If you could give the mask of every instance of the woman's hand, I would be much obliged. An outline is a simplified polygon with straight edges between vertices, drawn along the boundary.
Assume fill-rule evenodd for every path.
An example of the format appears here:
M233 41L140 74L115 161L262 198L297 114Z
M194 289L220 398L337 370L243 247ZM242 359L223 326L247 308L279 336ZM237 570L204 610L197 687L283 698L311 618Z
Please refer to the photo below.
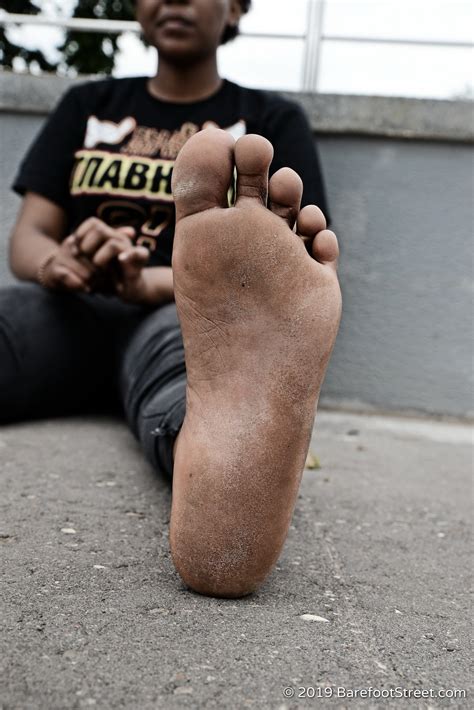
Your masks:
M113 228L97 218L90 218L83 222L71 237L73 241L73 252L77 258L85 257L101 272L106 276L107 288L97 280L96 290L114 291L122 300L132 303L153 303L153 294L150 293L149 280L145 277L144 268L149 258L149 252L145 247L133 245L132 241L135 231L133 227L127 227Z
M91 217L84 221L75 231L71 236L74 240L75 256L86 256L99 268L105 269L119 254L133 246L132 240L135 235L135 228L127 226L116 228L111 227L101 220L95 217Z
M93 291L97 268L85 257L77 258L73 239L63 237L66 233L68 218L65 210L48 199L33 192L27 192L23 200L17 220L12 231L10 242L10 263L12 271L17 278L40 283L45 288L85 292Z
M153 306L171 301L174 297L172 269L167 266L145 267L150 254L145 247L133 245L132 241L135 231L130 227L113 229L97 218L88 219L78 227L75 233L64 239L68 219L65 211L49 200L29 191L23 201L21 210L13 231L10 244L10 261L14 274L21 279L39 282L46 288L115 294L125 301Z
M88 293L92 290L92 283L97 270L94 266L87 258L81 257L76 257L75 253L73 237L69 237L60 244L55 249L41 264L38 273L38 279L41 285L49 289L63 289L73 291L80 291Z

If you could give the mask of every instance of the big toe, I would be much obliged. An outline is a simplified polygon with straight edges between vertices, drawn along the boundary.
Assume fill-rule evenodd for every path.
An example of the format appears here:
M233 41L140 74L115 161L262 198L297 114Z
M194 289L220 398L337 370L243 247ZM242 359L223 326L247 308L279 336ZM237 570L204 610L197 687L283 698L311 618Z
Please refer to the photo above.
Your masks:
M176 208L176 221L184 217L214 207L228 207L228 192L233 174L235 141L231 135L225 131L213 128L206 128L189 139L179 153L173 170L172 181L172 190Z
M260 135L249 134L239 138L235 146L235 160L237 171L236 207L250 199L266 206L268 191L268 177L269 169L273 156L273 148L270 142Z

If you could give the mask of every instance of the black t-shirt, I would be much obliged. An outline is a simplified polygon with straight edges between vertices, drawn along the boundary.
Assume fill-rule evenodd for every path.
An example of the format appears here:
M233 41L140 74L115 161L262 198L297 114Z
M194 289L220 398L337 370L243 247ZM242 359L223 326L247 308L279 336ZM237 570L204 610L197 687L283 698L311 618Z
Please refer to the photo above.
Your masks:
M159 100L149 93L146 77L121 79L110 79L85 83L69 90L46 122L23 161L13 185L14 190L21 194L31 191L47 198L65 210L68 220L68 233L89 217L95 216L112 226L134 226L136 231L136 243L146 245L151 253L149 265L170 265L175 222L171 183L171 175L176 156L185 141L209 122L229 131L236 138L246 133L258 133L272 142L275 152L270 174L287 165L297 171L304 183L303 205L314 202L327 214L323 183L314 141L308 122L298 105L272 93L244 88L225 80L218 91L207 99L191 103L175 103Z

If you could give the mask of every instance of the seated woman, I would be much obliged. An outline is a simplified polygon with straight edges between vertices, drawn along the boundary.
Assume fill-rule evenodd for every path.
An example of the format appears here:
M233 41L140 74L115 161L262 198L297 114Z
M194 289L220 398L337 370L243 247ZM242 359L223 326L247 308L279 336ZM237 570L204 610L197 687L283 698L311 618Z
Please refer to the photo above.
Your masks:
M22 164L13 187L25 198L11 238L11 268L18 279L34 282L0 290L0 409L3 422L86 411L118 397L129 424L154 467L174 480L170 537L173 560L184 582L199 593L220 596L242 596L255 590L271 570L282 548L288 530L309 443L318 396L340 320L340 294L336 272L338 249L335 235L326 229L324 193L312 135L300 108L277 95L246 89L219 77L216 58L218 45L236 35L241 14L248 10L249 0L136 0L136 13L147 41L159 51L159 72L152 78L110 79L76 86L67 93L38 136Z

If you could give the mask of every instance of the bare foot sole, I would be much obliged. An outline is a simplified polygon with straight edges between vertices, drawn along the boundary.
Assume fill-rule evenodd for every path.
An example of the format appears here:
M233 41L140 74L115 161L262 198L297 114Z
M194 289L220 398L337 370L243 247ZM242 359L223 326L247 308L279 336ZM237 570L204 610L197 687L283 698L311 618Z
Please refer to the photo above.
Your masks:
M224 131L209 129L190 139L179 155L172 178L177 217L173 262L175 296L184 340L188 381L186 417L176 446L170 536L172 559L184 582L195 591L212 596L239 597L256 590L274 566L286 538L307 453L319 392L338 328L341 306L340 292L336 272L338 252L336 236L327 229L321 210L312 205L299 211L302 187L300 178L290 169L279 170L268 182L268 169L273 155L270 143L260 136L246 135L236 142ZM227 208L227 193L235 165L238 171L236 206Z

